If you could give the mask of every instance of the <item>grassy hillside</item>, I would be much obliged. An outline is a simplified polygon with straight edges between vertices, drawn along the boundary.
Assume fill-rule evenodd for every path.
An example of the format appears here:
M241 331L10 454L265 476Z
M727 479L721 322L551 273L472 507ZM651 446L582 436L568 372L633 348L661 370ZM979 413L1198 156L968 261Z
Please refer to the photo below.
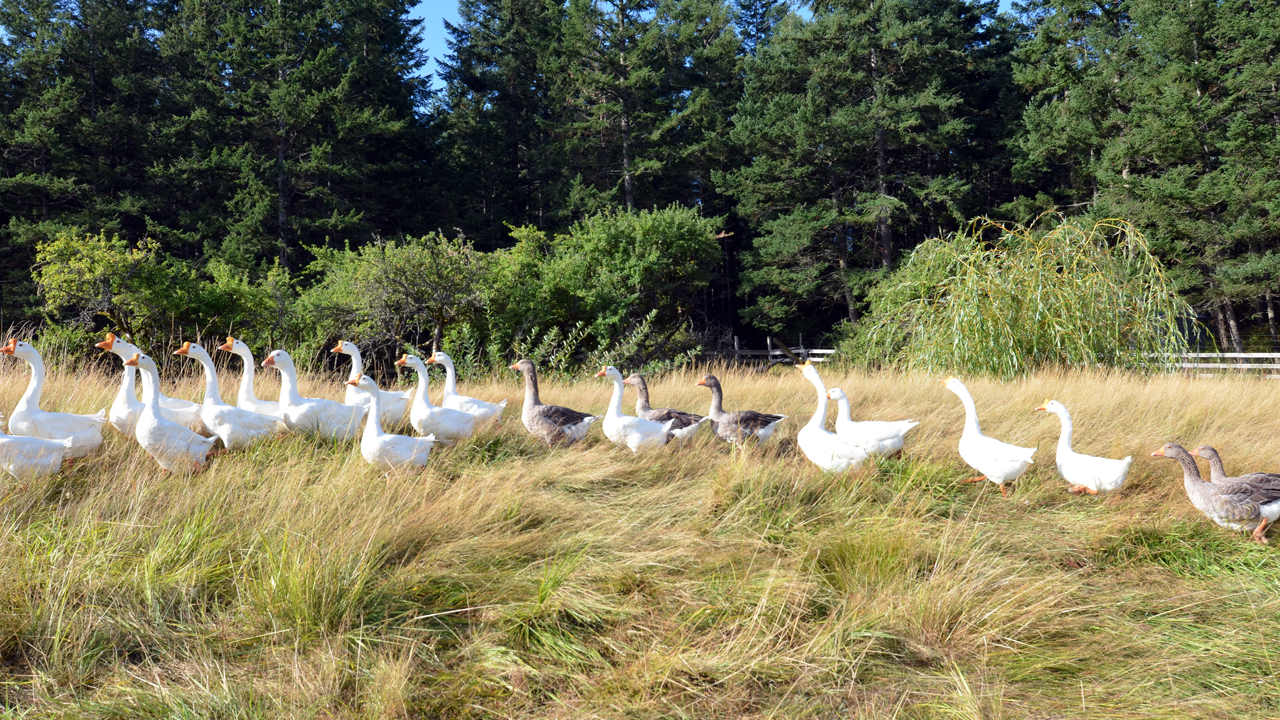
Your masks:
M970 382L987 433L1018 444L1039 444L1038 463L1006 501L992 484L959 485L970 474L954 452L964 416L959 401L928 376L826 376L851 394L856 418L920 418L905 455L845 476L822 475L798 453L793 435L813 410L813 390L793 368L764 375L723 373L727 406L790 413L785 429L765 448L736 453L704 432L690 448L635 458L593 433L579 447L550 451L530 440L519 423L517 376L464 388L480 398L511 397L505 422L457 448L438 451L422 475L388 476L367 467L354 447L294 438L219 458L190 480L161 474L133 442L111 431L104 453L45 483L3 486L0 515L0 717L199 718L814 718L1275 717L1280 711L1273 640L1280 636L1277 553L1213 526L1185 501L1177 463L1147 455L1166 440L1216 445L1232 471L1280 468L1280 383L1244 378L1197 380L1094 374L1048 374L1009 384ZM1064 401L1076 417L1079 451L1136 458L1127 487L1109 498L1071 497L1052 466L1057 419L1031 410L1048 396ZM109 404L117 376L54 374L47 389L45 409L89 411ZM545 401L603 412L610 387L586 376L571 385L543 382ZM651 381L654 403L704 410L709 396L691 373ZM10 410L25 386L24 365L0 361L0 409ZM303 393L340 397L335 379L308 378ZM185 379L166 391L194 399L200 387Z

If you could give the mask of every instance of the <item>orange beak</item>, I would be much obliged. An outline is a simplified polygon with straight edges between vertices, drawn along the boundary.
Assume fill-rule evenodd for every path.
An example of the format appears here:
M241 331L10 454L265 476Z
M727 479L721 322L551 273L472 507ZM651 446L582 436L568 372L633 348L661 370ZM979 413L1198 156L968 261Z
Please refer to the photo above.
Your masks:
M270 367L274 367L275 364L272 356L268 356L261 364L263 368Z
M625 384L629 384L634 385L637 383L629 378L623 380L624 385Z
M343 346L343 341L339 341L335 347L331 349L331 352L336 353L342 352Z
M697 386L706 386L705 380L701 379L694 384Z
M137 367L140 354L135 353L130 359L124 362L124 366L130 366Z
M223 351L233 351L234 336L228 336L225 343L221 345L219 345L217 349Z
M359 383L359 379L352 379L345 382L345 385L356 386L358 387Z
M607 375L607 367L602 367L601 370L595 373L594 377L603 377Z
M0 353L12 355L15 353L17 341L16 338L10 338L8 344L0 348Z
M509 369L514 370L519 370L518 364L513 364L509 366ZM432 362L432 360L428 360L428 362Z
M1163 447L1151 453L1151 456L1164 457L1166 456Z
M434 352L426 361L426 364L436 364L436 356ZM516 370L515 364L509 367Z
M175 356L176 355L188 356L190 350L191 344L188 340L183 345L183 346L174 352Z
M1190 455L1198 457L1200 457L1199 452L1198 454L1198 449L1193 449L1189 451L1188 451Z
M107 335L105 340L96 344L95 347L106 350L111 350L114 344L116 337L114 334L109 332Z
M396 360L394 364L398 366L406 366L408 363L408 353L402 355L402 357Z

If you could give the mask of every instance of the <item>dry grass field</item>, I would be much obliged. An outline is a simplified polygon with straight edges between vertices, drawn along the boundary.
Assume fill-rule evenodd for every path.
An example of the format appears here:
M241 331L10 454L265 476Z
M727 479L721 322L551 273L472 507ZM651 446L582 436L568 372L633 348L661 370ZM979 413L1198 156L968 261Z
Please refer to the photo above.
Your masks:
M991 483L959 484L969 473L954 450L964 416L957 398L927 376L825 372L826 381L849 392L857 418L921 419L903 455L846 475L823 475L798 452L793 436L814 410L814 392L794 368L764 374L723 372L727 406L790 414L782 430L764 447L736 453L704 431L688 448L638 457L610 445L596 429L578 446L550 451L528 438L517 418L522 397L516 374L462 387L479 398L511 398L505 420L457 448L438 450L424 474L390 476L367 467L354 447L295 437L217 459L191 479L164 475L131 440L110 431L104 452L45 482L0 490L0 717L189 718L1266 718L1279 716L1280 548L1257 546L1208 522L1185 500L1177 464L1148 454L1165 441L1216 445L1231 471L1280 469L1280 383L1248 378L1195 379L1078 372L1042 374L1014 383L970 382L987 434L1040 449L1036 465L1006 501ZM1048 396L1063 401L1075 416L1078 451L1136 459L1126 487L1109 497L1072 497L1053 467L1058 420L1031 410ZM118 376L51 373L44 408L85 412L109 405ZM543 382L544 401L602 413L611 388L585 373L574 383ZM654 404L706 410L698 371L651 380ZM0 359L0 410L10 411L25 386L25 365ZM306 378L303 393L340 397L337 378ZM194 400L202 386L186 378L165 391ZM267 398L276 386L264 372L258 393Z

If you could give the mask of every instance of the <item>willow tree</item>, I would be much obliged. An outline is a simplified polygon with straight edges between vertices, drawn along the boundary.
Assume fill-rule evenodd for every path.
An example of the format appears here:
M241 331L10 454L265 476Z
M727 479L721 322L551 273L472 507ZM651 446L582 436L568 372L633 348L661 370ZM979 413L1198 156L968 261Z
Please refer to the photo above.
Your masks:
M843 351L859 360L932 371L948 370L1008 377L1049 366L1084 366L1143 367L1163 363L1162 356L1187 351L1187 323L1194 323L1194 314L1151 251L1142 233L1124 220L1104 220L1091 225L1068 220L1048 230L999 224L983 219L946 238L934 238L919 245L905 264L871 294L871 316Z

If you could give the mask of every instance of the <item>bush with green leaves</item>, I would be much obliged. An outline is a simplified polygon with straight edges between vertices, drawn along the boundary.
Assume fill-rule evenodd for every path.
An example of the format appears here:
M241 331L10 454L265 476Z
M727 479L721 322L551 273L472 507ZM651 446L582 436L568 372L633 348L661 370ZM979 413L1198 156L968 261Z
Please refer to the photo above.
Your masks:
M1047 366L1103 366L1143 368L1162 362L1160 355L1187 351L1186 326L1196 317L1188 304L1178 296L1160 261L1153 256L1142 233L1125 221L1107 219L1090 225L1050 215L1028 228L980 219L950 237L927 240L919 246L902 267L870 293L870 315L840 347L841 353L857 362L933 371L941 370L1009 377Z

